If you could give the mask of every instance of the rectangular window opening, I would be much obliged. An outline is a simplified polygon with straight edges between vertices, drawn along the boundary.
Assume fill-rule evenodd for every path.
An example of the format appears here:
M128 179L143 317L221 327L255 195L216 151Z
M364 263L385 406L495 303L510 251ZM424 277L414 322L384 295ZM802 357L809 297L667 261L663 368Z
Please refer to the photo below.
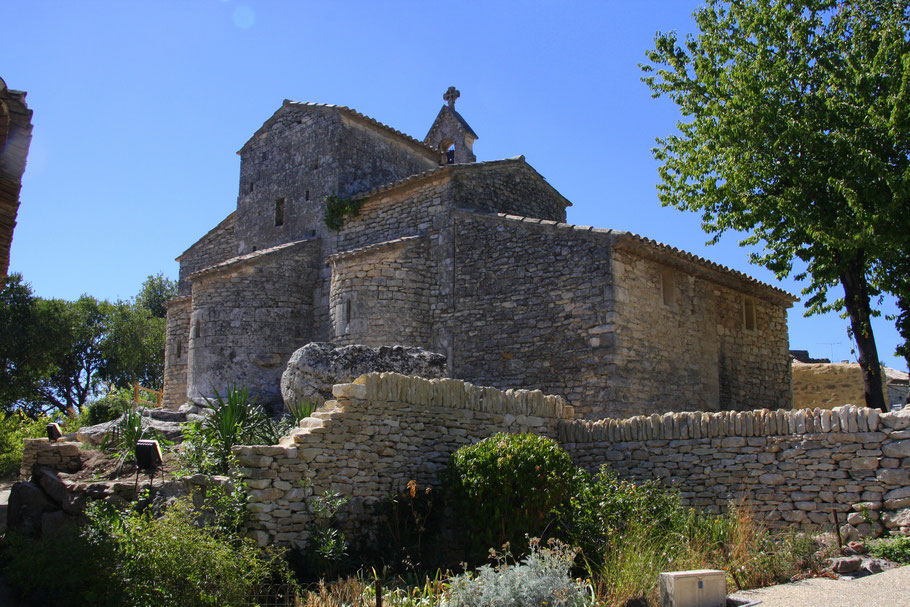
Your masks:
M667 269L662 271L661 276L661 287L662 297L664 305L672 307L676 304L676 287L674 274L671 270Z
M743 325L745 330L750 331L754 331L756 328L756 307L754 298L746 297L743 301Z
M275 202L275 226L278 227L284 225L285 215L285 198L278 198Z

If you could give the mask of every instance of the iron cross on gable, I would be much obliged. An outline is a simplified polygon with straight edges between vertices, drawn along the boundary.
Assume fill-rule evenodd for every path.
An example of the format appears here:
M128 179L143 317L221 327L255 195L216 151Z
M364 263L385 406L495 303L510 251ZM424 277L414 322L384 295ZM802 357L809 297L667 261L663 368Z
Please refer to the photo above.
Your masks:
M455 100L460 97L460 93L454 86L449 86L442 98L448 103L449 107L454 108Z

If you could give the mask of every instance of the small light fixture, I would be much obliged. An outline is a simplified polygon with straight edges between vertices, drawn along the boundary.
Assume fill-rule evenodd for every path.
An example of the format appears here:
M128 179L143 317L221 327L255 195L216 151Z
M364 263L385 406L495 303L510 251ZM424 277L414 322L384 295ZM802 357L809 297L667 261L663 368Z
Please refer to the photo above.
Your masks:
M55 442L63 436L63 434L59 424L55 423L47 424L46 429L47 437L50 442Z
M135 453L138 470L145 470L153 473L161 465L163 460L161 450L158 441L154 440L141 440L136 443Z

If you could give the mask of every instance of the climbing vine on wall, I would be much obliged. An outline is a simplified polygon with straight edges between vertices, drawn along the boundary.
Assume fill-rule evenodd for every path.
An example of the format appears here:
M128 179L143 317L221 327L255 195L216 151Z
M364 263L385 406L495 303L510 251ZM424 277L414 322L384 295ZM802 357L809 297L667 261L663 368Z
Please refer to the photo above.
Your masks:
M339 230L343 223L346 216L355 217L359 214L362 205L366 202L366 198L355 199L349 198L341 198L336 195L330 195L326 197L325 223L328 228L332 230Z

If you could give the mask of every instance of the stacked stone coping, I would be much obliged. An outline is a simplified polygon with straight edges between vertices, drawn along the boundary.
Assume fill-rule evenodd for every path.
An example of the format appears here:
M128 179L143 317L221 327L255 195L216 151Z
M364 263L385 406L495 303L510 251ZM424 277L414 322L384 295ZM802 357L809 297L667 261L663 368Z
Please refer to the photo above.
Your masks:
M307 540L313 520L307 500L330 490L351 499L338 515L339 525L351 539L369 538L380 524L371 506L412 480L427 486L438 482L437 474L445 468L449 455L463 445L475 443L498 432L533 432L555 438L559 421L573 418L573 409L560 397L527 390L500 390L453 379L425 379L390 373L374 373L361 376L351 384L337 384L332 391L337 400L328 402L278 446L244 446L233 449L247 490L252 534L260 544L276 543L302 546Z
M67 471L75 471L81 469L82 461L80 451L81 443L73 441L50 441L46 438L24 439L23 455L20 470L20 479L27 480L31 477L35 466L45 466L56 470Z
M910 532L910 412L880 414L877 410L849 405L831 410L816 409L707 412L678 412L592 421L572 420L559 424L559 440L578 464L594 472L606 463L622 477L637 481L659 478L667 485L678 487L684 502L711 512L722 512L732 500L742 500L773 529L795 525L806 527L833 525L836 511L848 537Z

